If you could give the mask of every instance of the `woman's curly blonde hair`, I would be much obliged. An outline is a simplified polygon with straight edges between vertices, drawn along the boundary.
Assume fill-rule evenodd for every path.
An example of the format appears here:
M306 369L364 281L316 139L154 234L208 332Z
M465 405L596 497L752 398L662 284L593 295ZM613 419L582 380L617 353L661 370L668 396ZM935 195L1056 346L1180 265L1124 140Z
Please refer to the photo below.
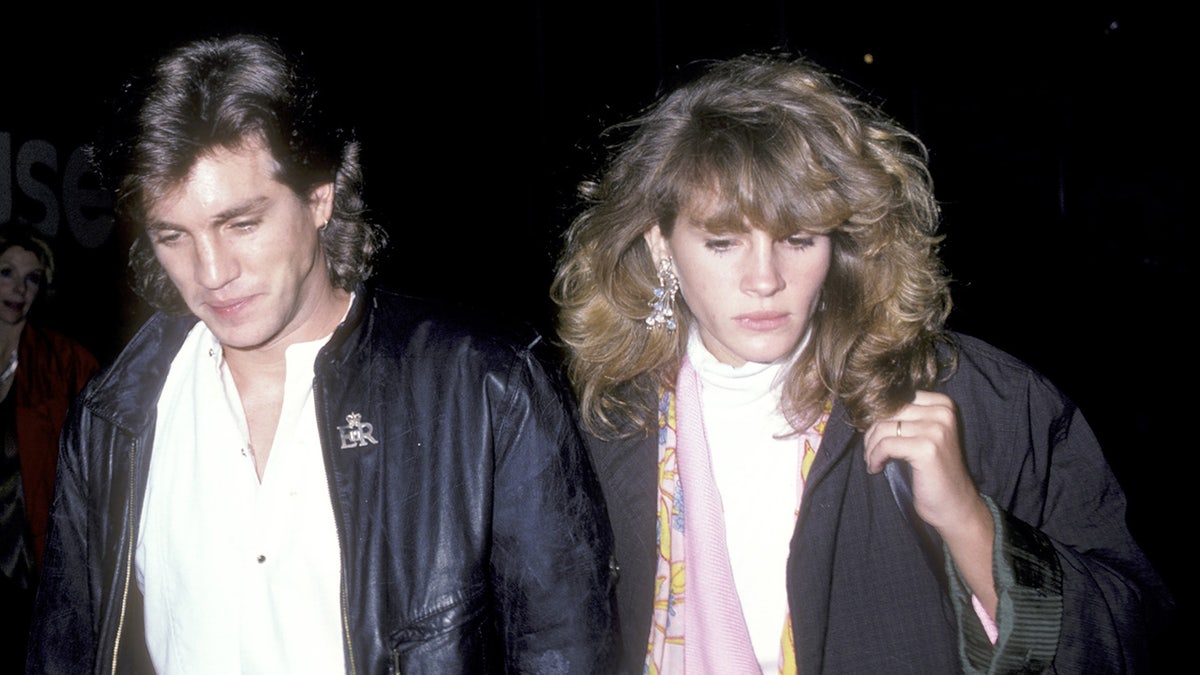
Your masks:
M570 226L551 294L559 309L558 334L567 351L568 373L580 402L584 424L595 435L611 437L657 428L656 402L660 387L674 383L693 318L682 301L676 331L648 330L645 321L658 274L643 235L656 224L669 238L678 213L700 193L716 196L726 222L748 222L779 237L802 231L830 236L833 258L808 340L792 366L784 391L784 410L798 430L808 427L831 397L844 403L850 423L862 429L906 403L916 389L931 387L941 372L935 344L945 339L944 322L950 310L949 282L938 254L938 206L934 198L924 144L877 109L847 94L826 72L803 58L747 56L716 63L697 79L664 96L640 117L615 128L630 132L599 180L584 182L579 189L587 207Z

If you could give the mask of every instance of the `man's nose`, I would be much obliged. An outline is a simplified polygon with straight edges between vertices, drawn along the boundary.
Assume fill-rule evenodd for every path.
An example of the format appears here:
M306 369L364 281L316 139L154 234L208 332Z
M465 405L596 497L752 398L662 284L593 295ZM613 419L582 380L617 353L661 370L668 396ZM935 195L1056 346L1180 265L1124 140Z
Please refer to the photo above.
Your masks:
M195 275L197 283L208 289L213 290L221 288L236 277L238 266L235 258L219 236L198 239L195 249L196 262Z

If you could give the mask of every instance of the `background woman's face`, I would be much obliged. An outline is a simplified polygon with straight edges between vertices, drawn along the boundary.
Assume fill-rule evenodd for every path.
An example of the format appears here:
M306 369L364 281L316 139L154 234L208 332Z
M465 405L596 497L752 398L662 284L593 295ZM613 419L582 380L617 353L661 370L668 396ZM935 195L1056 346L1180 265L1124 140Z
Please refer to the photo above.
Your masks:
M672 258L684 300L695 319L705 347L722 362L738 367L747 362L771 362L790 355L804 336L817 306L831 260L831 242L827 236L800 232L781 239L751 225L740 231L714 233L704 228L715 208L711 200L697 199L679 212L671 237L665 237L657 224L645 234L656 264L666 256Z
M0 253L0 321L11 324L21 323L26 319L45 281L45 269L36 254L19 246L11 246Z

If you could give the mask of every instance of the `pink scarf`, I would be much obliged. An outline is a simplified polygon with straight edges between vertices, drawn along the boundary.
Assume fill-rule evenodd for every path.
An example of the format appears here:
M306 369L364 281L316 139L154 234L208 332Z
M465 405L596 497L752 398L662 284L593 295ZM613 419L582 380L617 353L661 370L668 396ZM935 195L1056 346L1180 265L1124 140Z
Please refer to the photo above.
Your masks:
M658 541L659 545L654 613L647 657L648 674L684 673L703 674L760 673L727 555L722 503L711 470L701 411L698 375L686 357L679 374L676 391L665 390L660 400ZM828 415L828 406L824 415L803 437L803 451L798 468L800 493ZM782 626L780 672L796 672L789 619ZM684 599L687 611L684 619Z

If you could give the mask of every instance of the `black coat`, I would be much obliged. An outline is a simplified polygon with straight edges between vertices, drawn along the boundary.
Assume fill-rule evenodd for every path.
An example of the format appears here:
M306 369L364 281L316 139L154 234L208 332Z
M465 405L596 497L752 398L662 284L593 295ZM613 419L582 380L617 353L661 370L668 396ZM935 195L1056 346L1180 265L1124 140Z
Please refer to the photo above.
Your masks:
M979 489L996 508L998 538L995 563L1001 636L995 650L989 645L963 587L934 541L933 556L919 543L927 528L907 519L886 476L867 474L862 437L845 422L845 408L836 403L808 478L788 560L788 595L800 673L947 673L963 671L1032 672L1051 666L1059 673L1130 672L1145 666L1148 644L1173 601L1125 526L1125 499L1093 435L1077 408L1046 380L1010 356L967 336L954 336L959 346L957 371L939 389L957 403L966 464ZM618 441L589 440L610 512L620 573L617 589L624 673L641 673L649 635L655 576L657 439L641 435Z
M607 672L612 651L612 542L597 485L575 426L561 377L538 356L540 340L532 331L503 334L466 316L393 294L359 289L352 311L316 359L314 395L342 559L344 644L347 672ZM36 603L28 669L38 673L148 672L138 589L131 568L154 433L156 403L172 359L195 320L156 316L148 322L116 361L83 392L65 430L45 568ZM351 412L370 423L375 444L345 434Z

